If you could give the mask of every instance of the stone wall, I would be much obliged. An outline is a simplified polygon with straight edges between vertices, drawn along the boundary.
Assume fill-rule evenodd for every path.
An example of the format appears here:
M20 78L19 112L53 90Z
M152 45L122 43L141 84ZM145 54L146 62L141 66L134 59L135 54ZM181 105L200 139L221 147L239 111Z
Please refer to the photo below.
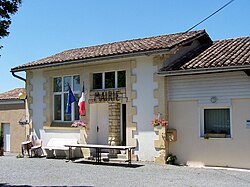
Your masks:
M120 112L121 112L120 108L120 104L118 103L109 103L109 142L108 140L109 145L120 145Z

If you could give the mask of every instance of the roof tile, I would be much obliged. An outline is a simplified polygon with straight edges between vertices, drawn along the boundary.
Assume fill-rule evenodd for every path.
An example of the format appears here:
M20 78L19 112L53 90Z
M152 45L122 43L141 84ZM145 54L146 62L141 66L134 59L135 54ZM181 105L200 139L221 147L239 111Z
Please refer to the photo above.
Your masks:
M243 37L241 38L229 39L217 41L210 47L198 55L194 58L190 60L185 62L180 66L175 65L177 66L166 67L161 69L161 72L165 71L192 70L197 70L207 68L211 68L209 69L215 68L226 67L224 68L231 67L236 67L246 65L250 65L250 37Z
M152 37L129 40L118 42L111 43L100 45L87 47L68 50L62 52L33 62L21 65L11 69L11 71L25 70L31 67L41 66L46 65L53 65L59 63L67 62L77 60L85 60L89 59L93 60L98 57L104 57L108 56L121 55L130 53L145 52L161 49L170 49L180 44L190 41L196 37L205 35L207 33L203 30L198 30L200 31L196 31L181 33L171 34Z
M18 88L11 90L0 94L0 100L15 100L19 99L18 95L20 94L18 93L25 92L26 92L24 88Z

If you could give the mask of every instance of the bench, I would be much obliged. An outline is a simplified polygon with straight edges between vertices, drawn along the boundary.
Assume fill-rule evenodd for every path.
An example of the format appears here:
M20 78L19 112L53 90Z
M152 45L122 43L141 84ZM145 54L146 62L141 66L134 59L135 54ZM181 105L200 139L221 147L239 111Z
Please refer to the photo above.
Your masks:
M51 138L45 147L44 145L43 148L45 151L47 156L45 157L48 158L55 158L53 157L60 158L69 158L68 152L69 154L69 148L64 146L66 144L77 144L79 140L75 139L57 138ZM72 150L72 154L71 157L74 157L74 150Z

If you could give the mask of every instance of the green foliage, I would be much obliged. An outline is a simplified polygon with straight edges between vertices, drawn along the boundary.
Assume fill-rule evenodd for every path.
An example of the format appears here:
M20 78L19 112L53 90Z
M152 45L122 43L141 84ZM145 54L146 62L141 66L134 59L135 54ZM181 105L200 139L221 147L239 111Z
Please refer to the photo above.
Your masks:
M0 0L0 39L9 35L9 33L8 29L11 23L11 15L14 15L17 11L22 2L22 0ZM2 47L1 45L0 48Z
M177 163L175 163L177 159L178 158L174 155L170 154L169 153L166 159L166 163L169 164L174 165Z
M23 158L23 155L21 154L19 154L15 157L18 158Z

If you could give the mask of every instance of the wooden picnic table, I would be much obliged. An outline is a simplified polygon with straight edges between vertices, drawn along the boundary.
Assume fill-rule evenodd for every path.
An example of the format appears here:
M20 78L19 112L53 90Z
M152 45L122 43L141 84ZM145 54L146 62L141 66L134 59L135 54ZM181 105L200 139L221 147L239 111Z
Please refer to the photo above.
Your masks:
M64 145L65 147L69 147L69 160L71 160L72 150L72 148L94 148L96 152L96 162L99 163L101 162L101 150L104 149L110 149L123 150L128 151L128 159L126 161L129 165L131 164L131 160L132 150L135 149L135 146L114 146L106 145L90 144L71 144L69 145Z

